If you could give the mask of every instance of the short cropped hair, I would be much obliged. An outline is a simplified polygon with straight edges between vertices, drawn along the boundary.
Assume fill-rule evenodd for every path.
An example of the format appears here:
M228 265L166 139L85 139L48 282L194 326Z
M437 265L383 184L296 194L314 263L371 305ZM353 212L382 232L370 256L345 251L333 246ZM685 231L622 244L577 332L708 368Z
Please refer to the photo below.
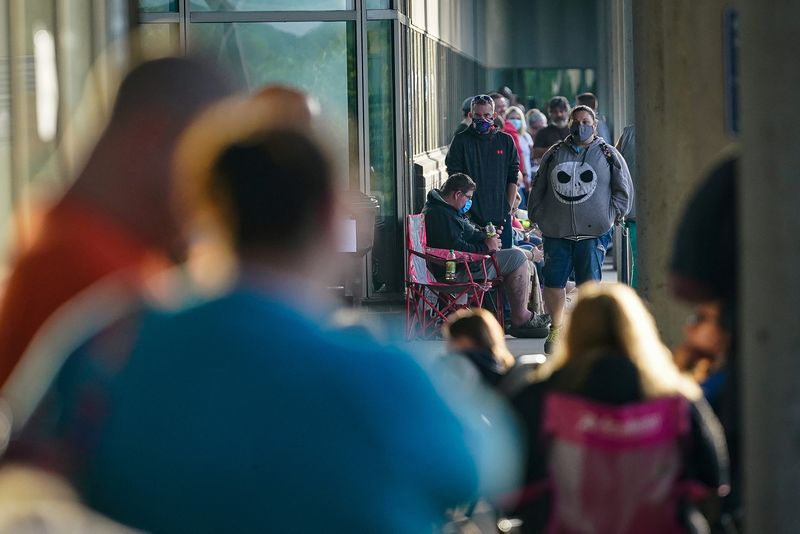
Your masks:
M473 97L469 97L464 100L462 104L462 108L463 116L467 117L471 110Z
M539 109L534 108L526 111L526 118L529 125L538 123L542 123L547 124L547 118Z
M321 221L320 213L325 213L334 197L333 166L321 146L305 133L287 130L271 130L251 139L232 144L225 149L215 164L208 201L216 205L221 225L227 229L234 251L239 252L271 248L299 250L308 245Z
M597 120L596 114L593 109L585 105L579 105L570 110L569 120L573 120L574 116L577 112L586 112L590 114L594 122L598 121Z
M596 111L598 103L597 98L592 92L587 92L577 95L576 100L579 105L586 105Z
M568 110L570 106L569 107L569 102L566 97L562 96L555 96L549 101L548 106L548 110L555 109L561 109Z
M476 183L467 175L463 173L455 173L450 175L441 188L442 194L446 195L452 192L459 192L466 193L476 189Z

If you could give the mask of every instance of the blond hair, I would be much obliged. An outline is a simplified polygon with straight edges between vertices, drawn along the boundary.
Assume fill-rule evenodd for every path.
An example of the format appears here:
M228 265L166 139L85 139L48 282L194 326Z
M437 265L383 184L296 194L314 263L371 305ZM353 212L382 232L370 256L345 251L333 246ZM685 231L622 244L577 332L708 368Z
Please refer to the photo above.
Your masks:
M648 399L668 396L681 395L693 401L701 397L701 391L697 384L681 373L673 361L671 353L660 339L654 319L634 290L623 284L610 284L588 283L581 286L577 303L554 354L537 374L540 379L548 378L555 371L569 364L575 372L570 374L575 380L565 385L572 390L579 390L596 360L607 352L601 349L609 349L625 355L637 368L644 396Z
M515 359L509 350L505 342L505 332L493 314L483 308L460 309L449 316L447 321L443 328L443 332L446 338L466 337L473 341L476 347L490 352L499 366L507 372L515 363Z
M521 121L521 127L517 131L521 134L527 131L525 116L523 112L520 107L515 106L511 106L507 108L507 109L504 115L504 119L508 119L510 114L514 113L518 115Z

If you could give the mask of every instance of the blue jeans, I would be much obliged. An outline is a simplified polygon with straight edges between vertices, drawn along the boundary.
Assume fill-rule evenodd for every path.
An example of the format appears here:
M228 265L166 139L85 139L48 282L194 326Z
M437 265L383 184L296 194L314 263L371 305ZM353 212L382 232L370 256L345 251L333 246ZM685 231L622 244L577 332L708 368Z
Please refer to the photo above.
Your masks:
M574 241L569 239L544 237L544 263L543 274L544 286L550 288L564 288L571 273L574 268L576 285L589 281L600 281L602 277L602 267L606 250L611 235L607 233L600 237L578 241Z

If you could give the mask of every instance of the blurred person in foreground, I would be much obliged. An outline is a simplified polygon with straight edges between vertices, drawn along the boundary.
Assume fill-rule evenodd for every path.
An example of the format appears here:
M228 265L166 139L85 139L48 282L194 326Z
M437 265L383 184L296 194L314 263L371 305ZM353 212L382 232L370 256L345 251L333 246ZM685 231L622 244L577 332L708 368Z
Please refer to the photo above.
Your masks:
M691 485L708 497L723 496L729 491L727 450L721 426L696 384L676 368L669 351L660 340L654 320L634 291L625 285L590 283L583 286L561 343L548 361L528 376L528 384L513 398L513 403L524 423L530 442L526 471L526 489L532 490L537 482L547 478L549 469L553 479L571 475L577 487L579 477L593 477L606 470L607 477L598 477L595 490L599 492L621 483L624 476L626 485L637 476L647 477L646 463L633 472L613 471L621 466L582 466L577 450L571 464L575 474L552 472L552 462L559 460L550 455L545 435L544 412L552 394L567 394L604 408L607 412L616 407L628 407L632 415L646 401L675 398L688 400L689 433L681 447L680 472L670 473L668 464L662 465L662 474L656 474L663 486L648 485L645 499L652 498L663 507L674 506L679 483ZM523 493L518 512L525 522L522 532L542 532L552 512L546 492L531 498ZM618 515L617 524L625 523L625 511L635 509L630 502L598 494L597 499L607 511L607 518ZM690 518L698 526L704 522L691 512L687 502L681 502L677 524L686 525ZM666 525L652 523L649 532L677 532ZM578 419L578 427L589 428L591 421L585 417ZM627 432L633 432L635 420L627 420ZM687 527L683 532L704 532L708 530L692 530ZM644 423L651 424L653 420L648 418Z
M318 144L303 132L273 129L226 145L207 173L193 177L192 211L209 211L237 260L237 278L230 292L174 311L160 311L143 304L82 345L68 359L8 452L9 461L33 464L58 473L70 480L89 507L121 523L152 532L426 532L443 519L446 509L498 490L516 474L515 450L508 416L493 402L465 396L446 386L447 377L432 378L412 356L352 329L341 331L329 325L331 307L324 294L325 277L335 254L336 182L330 161Z
M164 58L140 64L127 75L120 86L109 122L79 175L65 193L48 211L29 248L18 252L0 306L0 385L6 381L36 332L57 309L77 294L105 276L123 271L134 281L185 258L187 240L171 201L173 182L171 174L172 154L178 138L192 118L203 108L231 92L229 84L215 69L198 60L186 58Z
M730 449L732 488L731 494L723 503L723 520L736 525L741 524L744 510L741 503L741 454L740 444L742 438L740 384L738 355L739 273L739 236L737 183L739 179L739 154L728 151L707 174L692 196L680 220L675 238L669 270L670 289L674 296L695 306L695 311L687 323L685 340L676 350L676 362L699 380L709 401L715 409L723 425Z
M443 333L447 343L447 347L450 352L461 354L470 360L476 367L485 381L492 386L497 386L515 364L515 359L506 345L504 330L492 313L485 309L479 308L472 309L461 309L449 316L447 321L443 327Z

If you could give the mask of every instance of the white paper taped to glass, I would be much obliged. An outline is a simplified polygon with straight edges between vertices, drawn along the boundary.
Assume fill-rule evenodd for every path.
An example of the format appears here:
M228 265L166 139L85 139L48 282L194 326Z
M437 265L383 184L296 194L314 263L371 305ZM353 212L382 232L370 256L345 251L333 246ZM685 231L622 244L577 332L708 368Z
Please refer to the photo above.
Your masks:
M337 236L339 252L357 252L357 238L356 219L344 219L339 222Z

